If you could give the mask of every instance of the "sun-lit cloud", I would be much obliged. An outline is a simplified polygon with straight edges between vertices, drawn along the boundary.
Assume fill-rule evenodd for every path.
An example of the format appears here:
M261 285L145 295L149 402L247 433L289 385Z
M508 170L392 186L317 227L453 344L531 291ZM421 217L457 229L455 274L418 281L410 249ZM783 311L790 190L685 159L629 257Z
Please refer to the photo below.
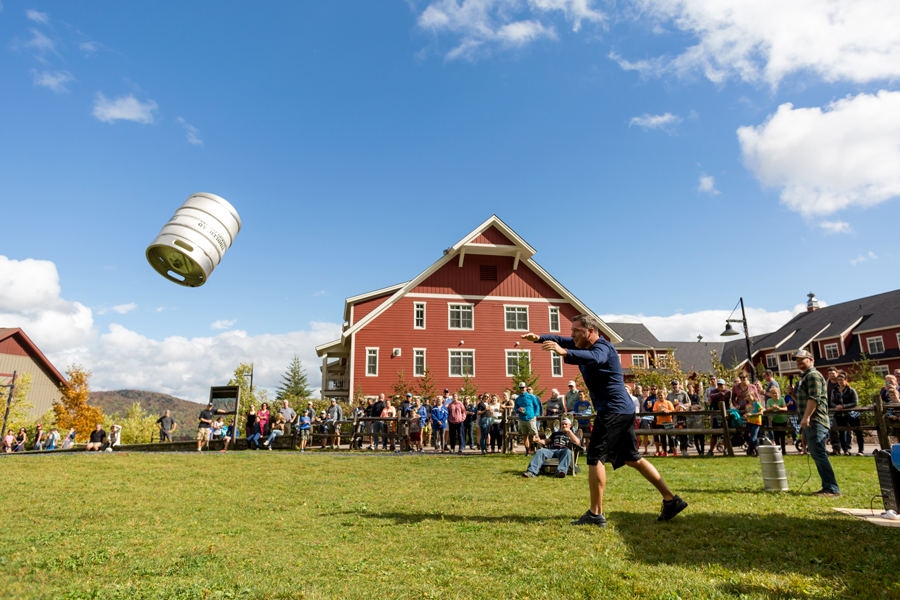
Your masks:
M48 53L57 51L55 42L43 33L36 29L30 28L29 30L32 35L31 39L21 43L21 47L29 48L35 50L40 58L41 57Z
M821 221L818 225L827 232L833 234L852 233L853 231L852 227L846 221Z
M780 201L790 209L808 217L828 215L852 206L863 207L874 206L900 195L900 92L881 91L876 94L863 94L834 101L825 107L796 108L790 103L783 104L759 126L739 127L737 134L745 164L765 186L780 188Z
M157 109L156 101L150 100L143 102L137 100L133 95L123 96L111 101L106 98L102 93L97 92L92 115L102 122L113 123L118 120L126 120L151 125L154 121L154 113Z
M175 121L184 127L187 142L193 145L203 146L203 142L198 138L199 130L181 117L178 117Z
M554 15L561 15L574 32L579 31L584 22L602 23L607 17L595 8L593 0L529 0L521 2L506 0L438 0L428 4L419 16L417 22L420 29L437 34L448 34L456 39L455 46L444 54L447 60L464 59L473 59L497 46L505 48L522 47L542 39L558 39L555 24L550 21Z
M852 266L856 266L859 264L868 260L874 260L878 258L871 250L865 255L860 254L856 258L849 261Z
M113 311L120 314L125 314L132 311L137 308L137 304L133 302L114 306L110 309Z
M231 328L236 322L237 319L227 320L221 319L223 320L217 320L211 324L211 328L215 330L223 330Z
M715 184L715 177L707 175L702 175L699 177L697 190L700 192L705 193L712 195L717 195L721 193L716 189Z
M103 47L99 42L93 41L89 41L85 42L79 43L79 49L87 55L95 53Z
M66 84L76 79L67 71L55 71L51 72L47 71L32 71L33 75L33 84L40 87L45 87L57 94L67 93L69 91Z
M869 82L879 80L896 80L900 74L900 4L893 0L799 0L788 2L775 0L634 0L640 18L650 18L688 34L692 44L675 56L659 56L642 60L629 60L613 52L611 56L623 69L636 70L647 76L658 76L670 73L682 75L698 72L714 82L720 83L733 78L749 82L763 82L775 88L789 74L810 72L827 81Z
M671 133L675 126L681 123L683 119L676 115L666 112L665 114L659 115L651 115L646 113L640 116L633 117L629 123L629 127L635 125L645 130L660 129Z

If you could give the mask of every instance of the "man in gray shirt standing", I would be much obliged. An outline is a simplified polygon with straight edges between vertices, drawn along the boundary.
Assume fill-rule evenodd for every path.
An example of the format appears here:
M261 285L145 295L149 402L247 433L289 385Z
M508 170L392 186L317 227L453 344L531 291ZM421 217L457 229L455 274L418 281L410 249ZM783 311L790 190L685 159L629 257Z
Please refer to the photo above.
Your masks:
M166 410L165 415L159 418L156 423L160 428L160 442L172 442L172 438L171 434L176 430L177 424L171 414L171 410Z
M331 447L336 450L340 445L340 426L339 422L343 419L342 410L341 406L337 404L336 399L332 397L331 404L327 411L328 420L332 435L333 435Z
M689 410L691 404L689 395L681 387L680 382L673 380L671 383L673 391L668 394L666 399L672 404L676 411L681 412ZM680 435L678 436L683 456L687 456L688 452L688 435ZM683 427L685 423L685 417L678 417L677 420L679 427Z
M283 405L278 412L285 420L285 425L283 435L287 436L291 436L292 426L297 422L297 414L293 409L289 407L289 401L286 399L282 400Z
M576 382L572 380L568 382L568 389L565 395L565 406L569 411L574 410L573 408L579 400L579 393L576 387Z

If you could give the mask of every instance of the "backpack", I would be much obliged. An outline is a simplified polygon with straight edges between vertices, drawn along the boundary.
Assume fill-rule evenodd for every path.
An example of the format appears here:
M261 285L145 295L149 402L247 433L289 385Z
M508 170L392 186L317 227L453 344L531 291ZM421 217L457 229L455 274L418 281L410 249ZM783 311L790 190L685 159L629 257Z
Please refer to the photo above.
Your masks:
M741 416L737 409L730 409L728 413L728 423L729 427L737 428L742 426L742 421Z

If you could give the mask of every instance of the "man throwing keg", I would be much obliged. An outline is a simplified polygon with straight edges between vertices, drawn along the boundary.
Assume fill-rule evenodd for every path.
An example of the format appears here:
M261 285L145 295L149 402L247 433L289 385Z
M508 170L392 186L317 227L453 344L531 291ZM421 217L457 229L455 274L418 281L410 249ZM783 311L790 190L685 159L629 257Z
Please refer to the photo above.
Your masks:
M572 337L527 333L521 338L541 344L543 350L556 352L566 363L578 365L596 414L587 451L587 459L591 504L589 510L572 524L606 526L606 519L602 512L603 495L606 484L605 462L610 462L615 470L626 464L636 470L661 492L663 499L659 521L668 521L688 506L686 502L672 493L654 466L642 458L638 448L634 428L634 405L625 388L619 356L613 346L600 336L599 322L591 315L582 314L573 317L571 327Z

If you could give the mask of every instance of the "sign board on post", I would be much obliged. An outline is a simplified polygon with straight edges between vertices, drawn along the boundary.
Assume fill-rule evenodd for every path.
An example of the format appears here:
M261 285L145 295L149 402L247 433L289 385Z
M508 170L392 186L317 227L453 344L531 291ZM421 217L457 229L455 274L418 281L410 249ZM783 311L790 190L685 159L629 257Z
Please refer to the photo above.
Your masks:
M239 429L239 406L241 386L214 386L210 388L209 404L212 404L212 411L214 415L234 415L235 421L235 429Z

